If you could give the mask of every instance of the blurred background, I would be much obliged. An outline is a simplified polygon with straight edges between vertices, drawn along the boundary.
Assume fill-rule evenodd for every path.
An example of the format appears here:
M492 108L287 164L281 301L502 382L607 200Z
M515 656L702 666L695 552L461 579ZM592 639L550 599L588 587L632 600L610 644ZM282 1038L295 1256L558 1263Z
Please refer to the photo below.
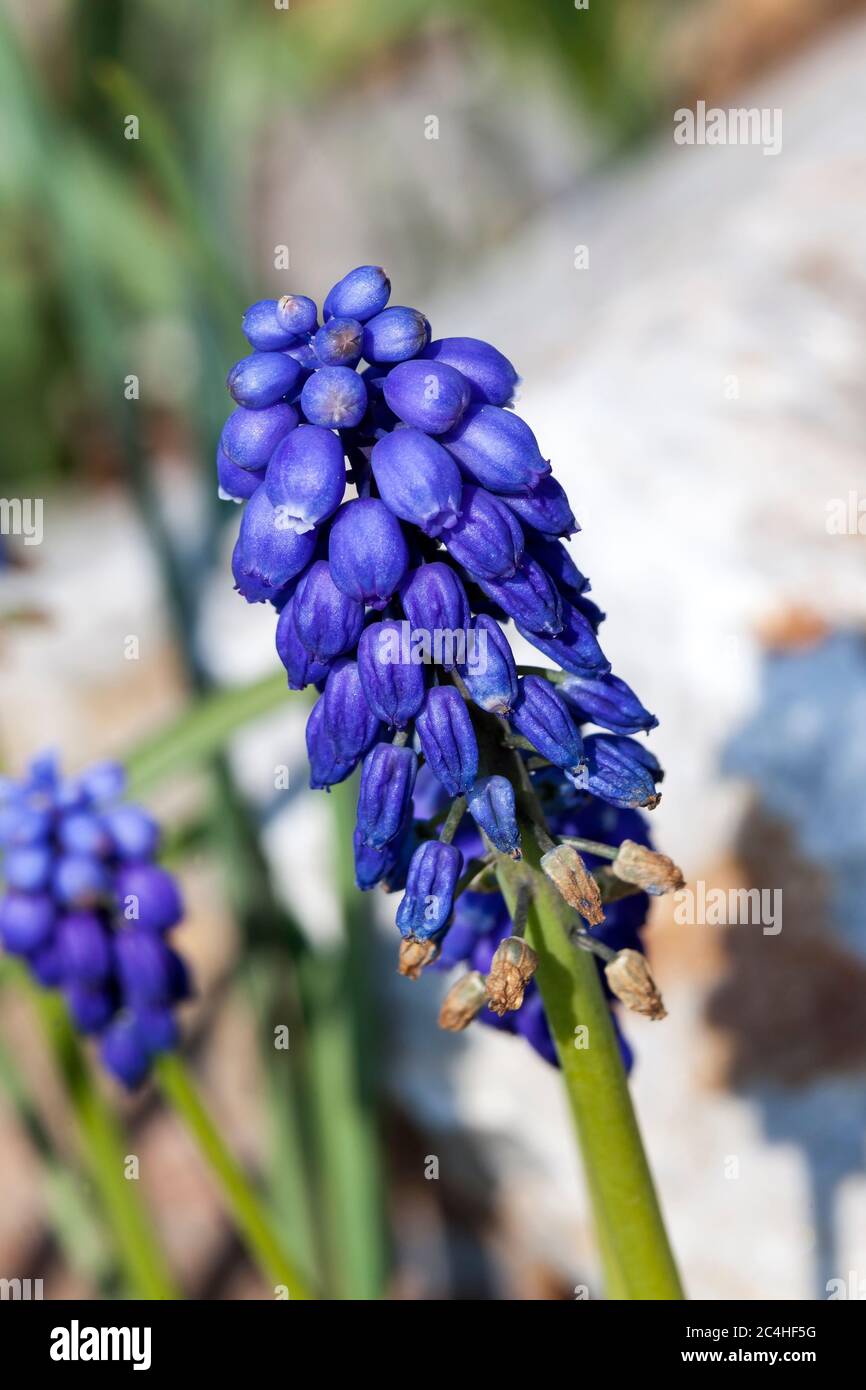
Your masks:
M517 1039L477 1027L458 1037L435 1029L442 979L398 979L392 901L351 891L349 798L306 791L303 694L276 698L208 760L153 749L157 731L223 689L279 674L270 610L243 604L227 569L239 512L215 496L214 447L227 410L225 371L245 351L239 317L249 301L294 290L318 299L352 265L385 264L398 302L423 308L437 336L465 333L494 341L523 374L519 406L568 491L583 530L571 546L608 615L604 650L662 722L652 742L668 773L653 830L695 893L754 887L781 896L780 928L675 920L676 903L657 902L647 942L670 1015L661 1026L630 1015L624 1025L637 1056L632 1088L689 1294L712 1299L866 1297L866 393L866 6L854 0L596 0L533 5L521 0L219 0L4 0L0 22L0 496L44 500L42 544L0 535L0 761L12 773L48 744L74 769L96 756L133 756L134 790L164 818L189 909L177 943L194 964L199 996L186 1012L187 1053L227 1137L261 1184L292 1246L336 1298L548 1299L603 1292L559 1077ZM27 999L7 982L0 991L0 1275L43 1277L46 1298L122 1295L107 1227L93 1210L67 1101ZM197 1151L154 1091L120 1105L154 1225L188 1296L218 1299L270 1296L245 1257ZM698 103L781 111L782 146L675 144L674 111ZM272 1046L277 1025L290 1027L289 1051Z

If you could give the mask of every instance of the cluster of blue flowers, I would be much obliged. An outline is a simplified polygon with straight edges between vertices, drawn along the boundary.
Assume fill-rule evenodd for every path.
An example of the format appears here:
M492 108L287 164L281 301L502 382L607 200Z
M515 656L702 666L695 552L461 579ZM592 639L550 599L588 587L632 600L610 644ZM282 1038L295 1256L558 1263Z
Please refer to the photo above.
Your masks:
M0 841L5 894L0 901L0 940L8 953L24 958L40 986L62 989L76 1028L85 1035L99 1035L102 1064L127 1087L134 1088L145 1078L155 1054L175 1048L179 1036L174 1007L190 993L189 975L182 959L164 939L184 913L175 879L154 861L159 842L159 826L143 808L121 801L125 771L115 763L98 764L75 779L63 778L52 755L35 759L22 781L0 778Z
M491 750L491 729L534 781L553 834L585 836L600 827L607 845L648 842L638 807L654 807L662 769L635 735L657 723L626 684L613 675L596 636L604 615L588 596L589 584L562 542L579 528L530 427L510 409L518 377L513 365L491 344L465 336L432 340L428 320L416 309L389 305L390 284L382 268L365 265L350 272L326 295L320 326L316 303L301 294L259 301L245 313L242 326L253 351L230 370L226 384L236 404L222 431L216 460L221 495L246 504L232 561L236 589L250 602L270 601L278 612L275 642L292 690L312 684L320 692L306 728L312 787L329 788L362 766L354 847L357 884L405 891L396 918L405 942L435 942L441 964L487 962L510 924L499 893L463 892L462 876L475 856L521 854L515 782ZM611 906L598 934L632 943L645 914L646 897L640 893ZM500 1020L554 1057L538 994L530 986L521 1012ZM502 624L509 622L560 669L557 673L519 673Z

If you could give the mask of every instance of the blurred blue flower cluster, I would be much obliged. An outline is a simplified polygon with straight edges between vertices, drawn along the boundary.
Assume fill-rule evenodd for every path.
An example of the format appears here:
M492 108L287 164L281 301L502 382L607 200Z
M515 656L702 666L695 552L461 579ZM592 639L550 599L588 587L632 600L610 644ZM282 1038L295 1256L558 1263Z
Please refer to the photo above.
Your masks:
M232 561L235 586L249 602L269 601L277 609L276 646L293 690L313 684L320 693L306 728L312 787L327 788L361 769L354 851L358 885L405 891L396 919L405 942L435 945L443 962L486 960L509 929L504 901L497 893L460 895L469 862L492 853L520 857L519 788L513 758L522 759L521 774L545 794L553 834L581 834L603 814L606 844L647 843L638 808L655 806L662 772L654 756L632 736L657 723L630 688L612 672L596 636L604 615L588 597L589 584L562 541L579 528L529 426L510 408L519 375L494 345L466 336L433 340L426 316L413 308L389 305L390 283L380 267L361 266L340 280L324 299L321 325L316 304L303 294L258 302L245 312L242 326L253 351L230 370L226 384L236 403L219 440L217 471L221 495L246 504ZM509 1011L501 1026L522 1030L546 1057L554 1054L534 986L518 1015ZM503 625L510 621L560 671L519 673ZM632 939L645 914L645 894L611 905L603 931ZM585 723L604 730L584 737Z
M53 755L36 758L22 780L0 780L0 841L5 894L0 901L0 940L8 953L24 958L39 985L62 990L77 1030L99 1037L101 1059L109 1072L131 1089L145 1078L154 1054L174 1048L179 1038L174 1006L191 992L187 967L165 938L184 913L175 878L155 862L160 837L157 824L143 808L121 801L126 776L120 764L102 763L74 778L63 778Z

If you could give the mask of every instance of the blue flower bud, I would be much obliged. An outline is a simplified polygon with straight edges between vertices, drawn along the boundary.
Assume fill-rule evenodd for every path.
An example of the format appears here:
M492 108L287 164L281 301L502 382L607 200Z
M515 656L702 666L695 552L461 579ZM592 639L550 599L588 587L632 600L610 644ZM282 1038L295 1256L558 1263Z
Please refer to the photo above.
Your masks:
M61 903L74 906L89 906L110 890L110 876L104 864L96 856L81 854L63 854L55 862L53 881L53 892Z
M59 819L57 829L58 844L66 851L72 854L79 854L101 857L108 853L111 847L110 839L101 816L89 811L73 811L63 814Z
M639 742L631 738L605 734L591 735L585 742L586 766L575 780L575 785L613 805L624 808L654 808L661 799L655 788L656 781L662 781L663 773L657 759Z
M128 1089L134 1089L145 1079L150 1067L150 1052L143 1037L136 1018L132 1015L120 1015L111 1022L100 1040L100 1059L105 1069Z
M399 429L380 438L372 450L371 465L381 498L395 515L419 528L432 538L455 524L460 510L463 489L459 470L448 452L419 429Z
M126 775L123 765L117 761L107 760L89 767L78 779L78 787L88 799L97 805L114 800L121 795L125 787Z
M366 702L377 718L392 727L403 728L415 717L424 702L425 686L423 667L420 663L412 660L412 653L404 650L403 625L394 620L369 625L361 635L358 645L358 668Z
M589 622L576 607L563 602L563 624L557 635L539 634L518 621L518 631L532 644L565 670L576 675L601 676L610 671L610 665L597 640Z
M472 405L466 411L458 425L441 440L458 461L463 472L473 481L497 493L524 494L550 471L550 463L542 458L533 432L525 422L511 412L491 405Z
M367 755L362 766L357 815L357 826L362 842L376 849L383 849L402 829L409 811L417 769L417 759L410 747L379 743L374 746Z
M250 306L243 315L242 330L253 348L260 351L279 351L292 345L295 333L286 326L278 312L278 301L274 299L263 299Z
M186 996L188 989L186 971L180 958L157 934L137 928L131 928L117 933L114 938L114 948L117 972L124 1001L132 1006L167 1005Z
M323 706L323 729L330 738L338 757L354 766L380 736L382 732L379 716L368 705L359 672L358 662L341 657L335 663L327 679L320 702Z
M282 515L288 528L303 534L331 516L339 506L345 490L346 472L343 446L339 437L330 430L313 425L304 425L289 435L276 447L267 469L265 487L269 499L274 506L282 509Z
M331 665L327 662L316 661L298 635L294 615L294 600L292 597L281 610L276 631L276 647L279 657L287 671L289 689L300 690L311 684L318 684L326 679Z
M114 852L120 859L138 861L151 859L158 850L160 837L159 826L152 816L139 806L127 804L112 808L103 813L104 824L111 841Z
M386 402L395 415L408 425L434 435L443 434L456 427L470 401L470 385L458 371L446 364L416 360L401 362L389 372L384 384L384 395Z
M16 798L3 808L0 817L0 844L11 847L33 845L45 842L51 833L53 822L52 812L47 808L30 806Z
M589 580L581 573L564 544L559 540L551 539L529 529L526 539L526 548L555 582L562 596L570 602L576 602L589 587Z
M400 306L393 306L378 314L365 324L363 346L363 356L370 363L401 362L418 355L430 340L430 326L426 318L416 309Z
M177 1045L181 1036L176 1018L169 1008L162 1006L146 1006L137 1008L131 1016L142 1043L150 1054L173 1050Z
M580 722L591 722L622 736L650 730L658 725L658 719L645 709L631 688L619 678L611 674L596 678L572 675L557 684L558 691L567 702Z
M438 686L430 690L416 726L422 749L430 769L452 797L464 794L472 787L478 772L478 748L475 734L465 701L453 686Z
M474 820L498 851L516 857L520 856L520 835L517 823L515 795L512 785L506 777L495 775L479 779L470 791L468 798L468 809Z
M36 981L46 988L55 988L63 982L63 957L55 936L51 936L44 944L27 954L27 961Z
M64 996L76 1028L85 1035L101 1032L109 1022L115 1011L117 1002L115 989L111 985L96 986L88 985L73 981L64 990Z
M51 848L46 845L25 845L11 848L6 852L3 863L3 875L8 888L27 893L40 892L49 886L54 856Z
M589 624L593 632L597 634L599 627L606 617L606 613L583 593L575 600L574 606L577 610Z
M334 317L316 331L313 340L313 347L320 363L329 366L345 365L353 367L360 360L363 343L363 326L357 319L346 317Z
M59 949L64 980L89 985L98 985L109 978L113 966L110 934L98 915L92 912L76 912L61 918L57 926L57 944Z
M389 892L400 891L405 884L415 838L411 833L400 833L380 850L365 844L357 827L353 834L353 846L356 884L361 891L368 891L381 883Z
M367 406L367 393L363 378L349 366L323 366L313 373L304 384L300 399L301 408L307 420L312 424L331 429L348 429L359 425L364 416Z
M479 588L521 627L533 632L555 635L563 629L563 604L556 587L539 563L530 554L525 554L513 576L494 582L479 579Z
M312 790L326 789L343 781L351 774L358 761L341 757L336 748L331 731L326 722L326 710L323 694L316 702L307 720L305 735L310 772L310 786Z
M383 608L401 582L408 566L408 549L399 522L380 499L366 498L350 501L341 507L332 525L329 541L329 560L333 581L344 593L375 608Z
M335 586L328 562L319 559L313 563L301 578L292 600L296 633L315 660L327 662L356 646L364 621L364 605Z
M567 706L550 683L541 677L528 676L520 679L520 694L511 716L511 722L514 728L529 741L536 750L556 766L570 772L576 772L583 762L583 746L580 733L572 718Z
M472 399L477 402L503 407L510 403L519 380L517 372L505 356L489 343L470 337L451 337L432 341L420 355L425 359L444 363L457 369L470 383Z
M396 922L402 936L425 940L435 935L443 929L452 913L454 892L463 866L463 856L453 844L446 844L436 841L425 841L415 850L409 868L405 894L398 909Z
M266 467L276 447L284 437L297 427L299 419L298 410L282 401L263 409L248 409L240 405L231 413L225 423L220 438L220 448L230 461L239 468L257 471Z
M53 933L55 922L55 907L51 896L45 892L33 893L10 892L0 900L0 938L6 950L13 954L24 954L35 950L47 943Z
M254 352L236 363L229 372L226 383L230 394L239 405L252 409L260 409L274 405L293 391L301 376L301 369L298 363L282 352Z
M566 493L555 479L548 476L537 481L525 495L507 497L507 503L525 525L550 538L572 535L579 528L570 507Z
M470 608L465 589L459 577L449 565L436 561L419 567L413 572L401 593L402 606L411 627L413 644L428 662L434 661L451 670L468 652L468 631L470 624Z
M326 320L336 317L349 317L365 322L382 311L389 300L391 287L389 278L381 267L364 265L351 271L332 287L324 301L323 315Z
M507 637L494 619L484 614L478 614L472 625L473 636L468 645L468 660L458 669L474 703L484 710L500 715L508 715L518 697L518 679L515 661Z
M219 446L217 452L217 471L218 495L221 500L239 503L248 500L265 478L265 469L254 471L240 468L229 459Z
M313 555L316 544L316 531L300 534L286 527L279 509L270 502L265 487L261 486L254 494L244 510L239 533L232 559L232 567L236 588L248 602L261 602L271 599L306 567Z
M165 932L179 922L183 914L183 904L177 883L168 871L156 864L131 863L119 866L115 881L115 889L121 917L142 929L154 933Z
M278 300L276 306L276 317L280 325L295 337L313 333L317 322L317 307L313 300L303 295L286 294ZM291 349L292 345L287 343L287 348Z
M493 580L506 578L514 574L523 553L524 543L522 529L510 509L497 498L482 488L466 485L463 489L461 513L457 523L442 538L450 555L476 580Z

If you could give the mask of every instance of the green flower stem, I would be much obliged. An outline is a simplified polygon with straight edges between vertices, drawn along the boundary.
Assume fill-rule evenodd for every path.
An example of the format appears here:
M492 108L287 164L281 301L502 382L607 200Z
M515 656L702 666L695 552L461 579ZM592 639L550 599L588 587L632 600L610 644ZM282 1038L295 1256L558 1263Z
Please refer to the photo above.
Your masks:
M568 939L571 911L539 869L539 854L528 826L523 836L525 859L519 863L500 855L496 872L510 911L516 907L520 887L529 868L534 883L525 937L539 956L537 978L560 1062L585 1167L608 1278L608 1296L635 1300L677 1300L684 1297L641 1139L612 1022L593 959L588 953L576 951ZM581 1048L577 1028L586 1028L587 1045Z
M184 1063L176 1053L162 1054L155 1064L155 1074L164 1095L187 1125L219 1182L239 1231L266 1280L274 1286L284 1286L293 1300L307 1300L313 1296L274 1235L262 1206L239 1165L230 1153L191 1080Z
M129 1147L116 1117L96 1087L91 1070L69 1021L63 1001L57 996L28 986L54 1054L76 1116L86 1164L102 1201L129 1287L134 1296L148 1300L173 1300L182 1296L173 1281L162 1251L154 1235L152 1220L137 1192L135 1182L126 1178L124 1170Z

